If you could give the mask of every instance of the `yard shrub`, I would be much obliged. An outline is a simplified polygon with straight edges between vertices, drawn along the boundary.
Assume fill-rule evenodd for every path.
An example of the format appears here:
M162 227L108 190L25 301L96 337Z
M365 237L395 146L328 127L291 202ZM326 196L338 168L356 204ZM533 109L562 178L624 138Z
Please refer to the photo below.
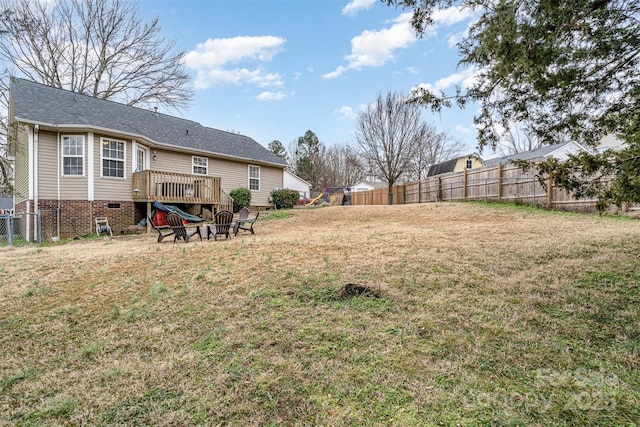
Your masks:
M251 190L244 188L239 188L231 191L230 195L233 199L233 210L235 213L239 212L242 208L250 206L251 198Z
M297 190L285 189L275 190L271 192L271 197L277 209L290 209L297 205L300 195Z

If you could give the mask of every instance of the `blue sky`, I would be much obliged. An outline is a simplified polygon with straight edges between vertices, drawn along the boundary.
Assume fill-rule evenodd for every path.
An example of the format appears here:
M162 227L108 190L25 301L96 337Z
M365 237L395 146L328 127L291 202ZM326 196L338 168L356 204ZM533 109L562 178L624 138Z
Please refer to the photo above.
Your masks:
M453 92L454 85L470 84L474 70L459 66L456 44L473 19L470 13L453 8L437 12L435 26L422 38L416 37L409 23L410 11L386 6L378 0L145 0L140 2L141 13L149 17L158 17L165 37L175 40L178 49L186 51L186 67L193 77L195 96L190 108L177 114L207 126L248 135L266 147L271 140L279 140L287 147L308 130L312 130L325 145L352 144L357 112L365 105L374 101L377 95L390 90L407 94L414 86L422 85ZM473 115L477 107L471 104L464 111L454 107L436 115L424 109L424 119L464 144L467 152L474 152L476 146Z

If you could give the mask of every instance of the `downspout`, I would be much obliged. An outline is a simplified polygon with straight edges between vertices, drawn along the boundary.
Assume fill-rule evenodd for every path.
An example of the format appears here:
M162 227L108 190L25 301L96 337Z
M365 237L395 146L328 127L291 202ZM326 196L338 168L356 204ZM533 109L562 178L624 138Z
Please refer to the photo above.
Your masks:
M29 129L27 133L27 140L28 147L27 151L28 155L28 194L26 204L26 212L27 216L25 222L26 233L26 237L27 241L31 241L31 223L30 216L32 212L32 205L34 190L34 174L35 166L33 158L33 132Z
M56 240L60 240L60 212L61 208L60 204L61 196L60 192L61 178L61 142L60 131L57 134L57 197L56 220Z
M36 242L40 242L40 237L39 233L38 220L39 209L38 202L38 186L39 188L38 179L38 147L39 125L35 123L34 128L34 142L33 144L34 148L33 152L34 164L33 174L34 180L34 190L33 195L34 205L33 209L34 215L33 219L34 233L34 239Z

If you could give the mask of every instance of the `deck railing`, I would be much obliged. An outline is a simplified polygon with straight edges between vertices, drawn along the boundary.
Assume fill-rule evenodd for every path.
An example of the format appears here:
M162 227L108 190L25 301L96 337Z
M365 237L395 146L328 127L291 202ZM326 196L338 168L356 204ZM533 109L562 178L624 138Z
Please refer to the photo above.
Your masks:
M226 209L232 206L232 199L221 189L221 177L204 176L146 170L145 171L133 173L132 186L133 200L138 202L145 201L149 202L157 200L161 202L176 203L207 204L216 205Z

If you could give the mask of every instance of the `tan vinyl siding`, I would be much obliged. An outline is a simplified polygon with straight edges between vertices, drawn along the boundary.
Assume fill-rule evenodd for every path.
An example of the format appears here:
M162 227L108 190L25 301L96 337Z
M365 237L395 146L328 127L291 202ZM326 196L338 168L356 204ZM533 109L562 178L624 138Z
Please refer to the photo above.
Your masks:
M17 139L15 147L15 185L14 190L15 202L16 204L28 200L29 192L29 184L28 180L29 174L29 155L28 136L32 128L25 125L18 125Z
M260 192L252 191L252 204L263 206L270 204L268 200L271 192L276 188L283 188L283 169L265 166L260 166ZM248 167L247 169L247 181L248 179Z
M40 198L52 199L57 199L58 195L56 189L59 181L60 191L60 200L87 200L88 198L88 141L87 134L74 132L73 135L81 135L84 139L84 143L83 148L84 152L83 171L83 176L63 176L62 166L62 152L57 135L54 135L56 139L52 144L47 144L52 147L51 159L57 159L54 161L50 160L46 167L52 168L52 184L54 191L46 197L40 194ZM44 160L40 157L40 163L43 164ZM68 134L64 133L59 136L67 135Z
M248 188L248 174L247 163L236 162L218 159L209 159L209 175L219 177L221 177L222 190L228 194L231 190L239 188Z
M94 141L93 155L94 167L94 200L117 200L128 201L132 200L132 193L131 182L132 166L135 159L131 159L131 140L111 137L99 134L94 134ZM124 178L114 177L102 177L102 138L111 140L124 142L124 151L125 161Z
M235 162L217 159L209 159L209 175L214 176L218 176L222 178L222 188L227 194L232 190L239 188L249 188L249 172L248 163ZM283 172L281 168L278 168L260 165L260 191L252 191L252 197L251 204L263 206L269 204L268 199L270 194L273 189L282 187Z
M155 171L180 173L187 174L192 174L192 155L190 154L170 152L169 151L155 150L157 159L153 161L153 156L154 150L151 150L150 169Z
M37 195L38 199L57 199L57 191L56 187L57 181L57 134L40 130L38 133L38 143L37 147L38 155L37 163L38 188Z

